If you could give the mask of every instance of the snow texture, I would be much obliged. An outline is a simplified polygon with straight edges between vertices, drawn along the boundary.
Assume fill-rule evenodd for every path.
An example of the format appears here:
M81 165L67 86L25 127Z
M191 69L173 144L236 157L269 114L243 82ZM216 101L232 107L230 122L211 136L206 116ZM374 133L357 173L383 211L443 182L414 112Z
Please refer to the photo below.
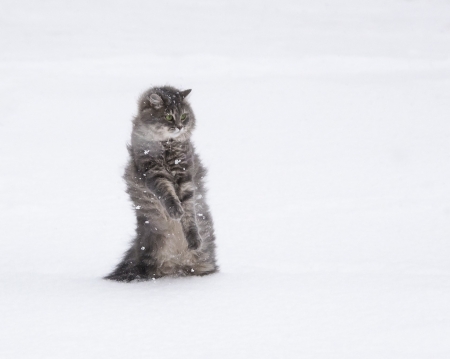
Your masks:
M2 0L0 15L0 229L0 358L8 358L343 358L450 358L450 2L442 0L244 1L65 1ZM127 158L126 146L139 93L152 86L168 84L193 91L189 97L198 119L194 142L208 170L209 200L216 227L220 273L209 277L160 280L127 284L102 280L123 255L134 232L133 212L121 178Z

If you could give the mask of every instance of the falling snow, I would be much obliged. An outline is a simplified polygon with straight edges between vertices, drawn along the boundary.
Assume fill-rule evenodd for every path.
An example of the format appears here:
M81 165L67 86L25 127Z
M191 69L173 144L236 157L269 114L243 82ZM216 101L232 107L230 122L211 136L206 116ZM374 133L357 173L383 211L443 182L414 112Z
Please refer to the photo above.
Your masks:
M0 255L0 358L120 358L146 356L161 358L283 358L450 359L450 168L450 22L449 0L345 1L314 0L265 2L183 1L60 1L3 0L0 18L0 98L0 216L2 244ZM141 90L157 84L172 84L183 89L194 88L189 99L197 118L193 141L208 171L209 204L215 225L220 274L198 278L187 266L188 278L166 278L152 282L118 283L102 279L114 266L135 234L135 207L130 205L121 176L126 165L131 120L137 113L136 101ZM175 245L186 248L176 221ZM145 145L137 155L152 155L153 148ZM197 208L199 223L207 208ZM147 193L147 200L159 201L154 194Z

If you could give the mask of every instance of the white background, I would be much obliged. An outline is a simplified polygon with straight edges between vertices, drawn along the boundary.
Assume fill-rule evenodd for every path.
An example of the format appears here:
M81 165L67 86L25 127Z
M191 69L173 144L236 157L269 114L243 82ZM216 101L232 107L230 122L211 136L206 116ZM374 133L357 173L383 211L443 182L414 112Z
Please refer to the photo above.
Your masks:
M441 0L251 1L32 1L0 0L0 358L396 358L450 358L450 2ZM127 158L126 148L139 94L151 86L167 84L193 90L190 99L199 123L193 140L208 169L209 201L216 226L220 273L209 277L172 279L126 284L101 280L117 264L134 233L134 215L121 177Z

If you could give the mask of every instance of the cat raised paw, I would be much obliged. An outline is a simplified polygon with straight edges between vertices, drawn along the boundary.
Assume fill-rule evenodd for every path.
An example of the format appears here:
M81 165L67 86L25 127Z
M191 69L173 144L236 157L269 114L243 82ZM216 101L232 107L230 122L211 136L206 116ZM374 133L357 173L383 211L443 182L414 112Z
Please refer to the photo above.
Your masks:
M191 229L186 235L186 239L188 243L188 248L192 250L195 250L199 248L201 244L202 241L200 236L197 230Z
M184 211L181 204L179 200L172 199L167 201L166 202L166 208L168 213L171 218L175 219L179 219L184 215Z

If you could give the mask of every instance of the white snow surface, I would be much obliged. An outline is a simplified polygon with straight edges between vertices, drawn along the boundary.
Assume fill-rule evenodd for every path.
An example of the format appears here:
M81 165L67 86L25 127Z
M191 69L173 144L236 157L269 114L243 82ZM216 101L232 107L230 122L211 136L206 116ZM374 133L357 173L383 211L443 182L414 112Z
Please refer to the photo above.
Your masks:
M442 0L417 0L181 1L100 1L1 0L0 21L0 358L396 358L450 358L450 2ZM134 233L134 216L121 176L127 159L126 147L139 94L150 86L167 84L193 90L189 97L197 117L196 147L208 169L208 197L216 227L220 273L208 277L174 278L126 284L101 279L117 264Z

